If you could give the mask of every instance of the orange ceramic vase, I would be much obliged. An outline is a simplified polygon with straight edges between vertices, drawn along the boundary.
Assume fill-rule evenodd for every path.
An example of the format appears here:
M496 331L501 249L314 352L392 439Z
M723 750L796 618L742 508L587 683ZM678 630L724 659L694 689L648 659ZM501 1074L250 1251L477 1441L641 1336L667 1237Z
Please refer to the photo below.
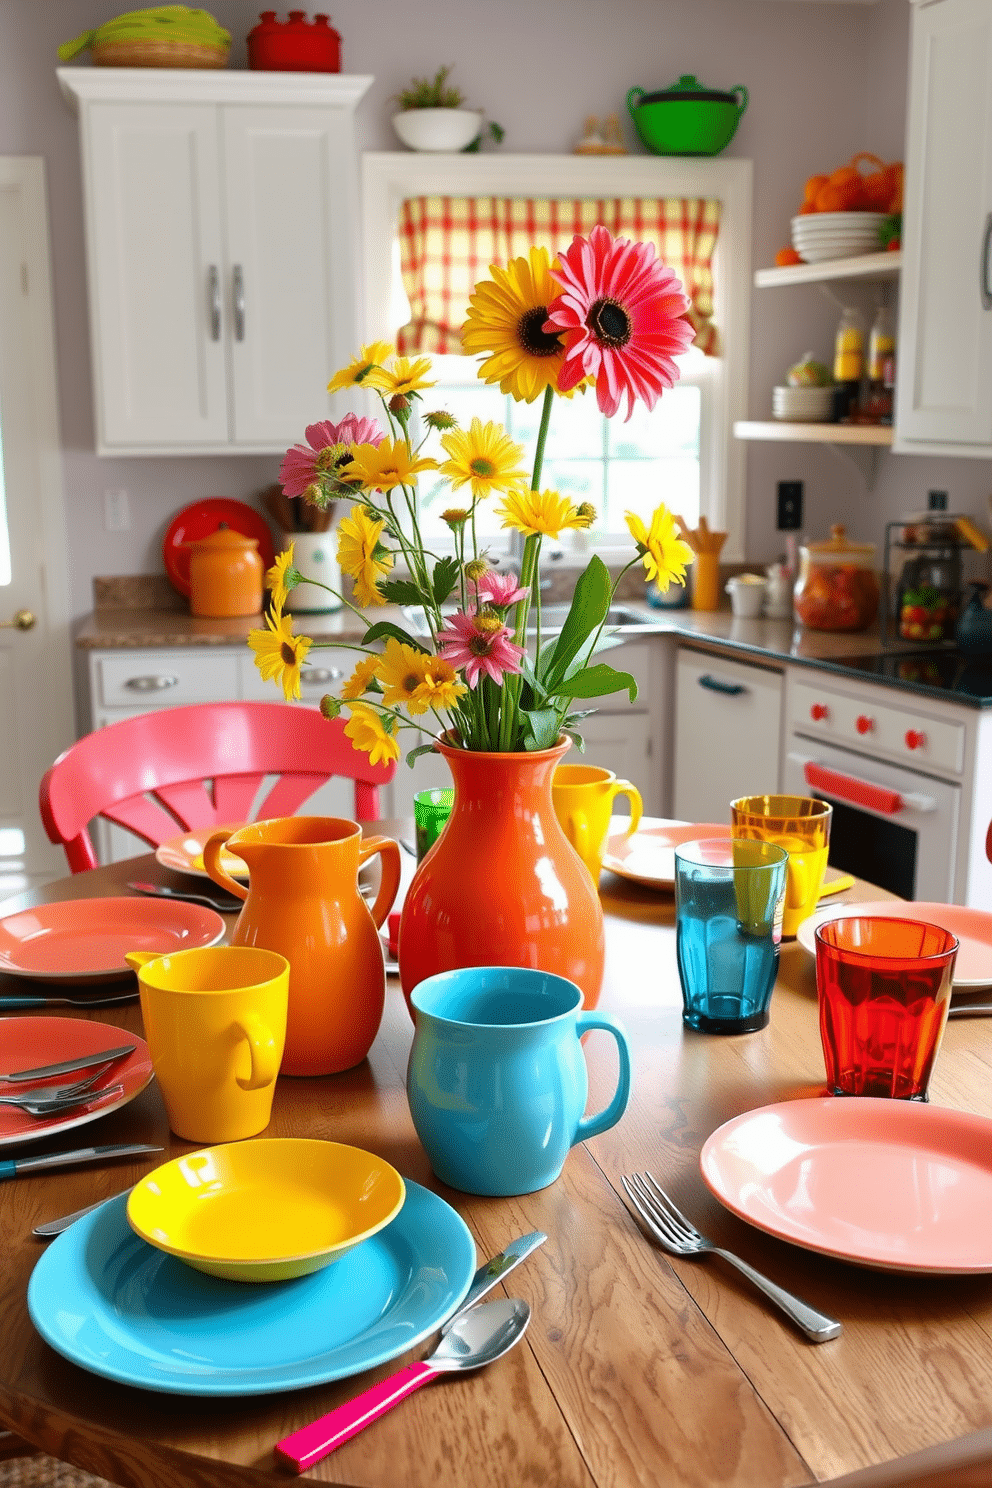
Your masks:
M213 880L246 901L231 938L234 945L256 946L283 954L290 963L287 1035L280 1073L290 1075L324 1075L352 1068L365 1058L381 1024L385 993L384 957L378 931L394 902L400 879L399 844L383 836L363 837L360 825L346 819L301 816L265 821L214 833L204 847L204 865ZM358 890L359 866L380 853L383 867L378 895L371 911ZM248 889L228 875L219 862L224 845L249 865Z
M438 839L421 861L407 894L400 926L398 956L403 991L406 998L425 977L444 971L473 965L502 965L538 968L570 979L582 990L585 1008L594 1007L600 994L604 962L603 909L589 873L564 834L554 810L551 791L553 771L571 744L566 739L553 749L530 753L484 753L437 745L452 771L455 792L452 814Z

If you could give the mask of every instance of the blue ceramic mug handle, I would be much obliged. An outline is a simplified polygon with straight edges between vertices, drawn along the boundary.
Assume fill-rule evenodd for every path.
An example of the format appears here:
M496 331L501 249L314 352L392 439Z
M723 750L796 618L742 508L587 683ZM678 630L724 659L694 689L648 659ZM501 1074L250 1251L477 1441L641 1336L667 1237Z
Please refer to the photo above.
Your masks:
M630 1091L630 1052L625 1032L618 1022L603 1014L579 1012L576 1023L576 1036L581 1037L586 1031L597 1029L609 1032L616 1040L619 1059L619 1074L617 1088L612 1100L603 1111L579 1121L572 1145L603 1132L617 1123L626 1109Z

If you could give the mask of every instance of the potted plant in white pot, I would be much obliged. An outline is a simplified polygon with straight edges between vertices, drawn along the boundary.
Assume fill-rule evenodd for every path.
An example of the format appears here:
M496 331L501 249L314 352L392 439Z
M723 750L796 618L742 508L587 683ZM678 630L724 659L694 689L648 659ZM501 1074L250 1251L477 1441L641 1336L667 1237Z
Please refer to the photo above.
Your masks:
M399 108L392 121L395 131L403 143L413 150L424 152L451 152L478 149L484 134L488 133L497 144L502 140L505 131L495 121L484 126L484 112L465 108L462 91L448 84L451 66L442 66L432 78L416 78L396 96Z

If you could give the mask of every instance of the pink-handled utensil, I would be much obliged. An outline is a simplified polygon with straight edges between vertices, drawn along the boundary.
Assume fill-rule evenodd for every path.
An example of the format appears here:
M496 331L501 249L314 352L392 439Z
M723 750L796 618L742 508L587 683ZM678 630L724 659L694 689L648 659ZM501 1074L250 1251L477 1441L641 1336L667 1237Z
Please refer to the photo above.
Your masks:
M502 1299L472 1308L454 1323L431 1355L425 1360L415 1361L362 1394L276 1444L274 1451L276 1459L303 1473L415 1391L444 1372L476 1369L495 1361L516 1344L523 1335L530 1319L530 1306L521 1299Z

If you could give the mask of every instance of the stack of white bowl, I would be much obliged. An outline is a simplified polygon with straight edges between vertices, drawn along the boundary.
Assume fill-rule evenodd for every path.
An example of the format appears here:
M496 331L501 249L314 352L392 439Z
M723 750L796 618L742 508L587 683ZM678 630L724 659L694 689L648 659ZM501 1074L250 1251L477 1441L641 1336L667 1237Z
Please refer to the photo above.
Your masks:
M833 387L807 387L775 386L773 390L772 412L776 419L800 422L821 422L830 421L833 415L834 391Z
M839 258L858 256L880 251L879 230L885 214L865 211L812 213L793 217L791 225L792 244L803 260L812 263Z

